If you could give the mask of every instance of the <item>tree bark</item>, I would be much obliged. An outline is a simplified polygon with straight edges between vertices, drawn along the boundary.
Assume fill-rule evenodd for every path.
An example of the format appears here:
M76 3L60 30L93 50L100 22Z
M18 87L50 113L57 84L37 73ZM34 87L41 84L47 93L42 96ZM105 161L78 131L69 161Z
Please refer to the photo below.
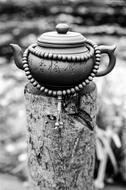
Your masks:
M28 139L28 159L29 175L31 180L32 188L35 190L71 190L75 189L80 190L94 190L93 179L94 166L95 156L95 132L94 128L95 124L95 118L97 109L96 106L96 88L94 83L90 83L81 93L69 97L65 97L63 100L62 119L64 124L63 128L59 129L55 129L55 125L57 114L57 98L53 97L46 96L42 94L29 84L25 88L25 98L27 119Z
M121 167L120 171L121 169L121 174L123 178L123 179L126 183L126 118L124 115L123 118L123 126L121 134L122 133L121 135L122 149L121 148L122 153L121 158L122 156L121 163Z

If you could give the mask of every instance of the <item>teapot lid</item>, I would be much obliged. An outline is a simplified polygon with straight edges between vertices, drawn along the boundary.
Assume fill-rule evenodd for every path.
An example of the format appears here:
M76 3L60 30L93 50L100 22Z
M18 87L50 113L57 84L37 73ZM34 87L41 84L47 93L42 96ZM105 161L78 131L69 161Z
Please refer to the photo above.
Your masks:
M45 47L49 47L51 48L56 47L67 48L78 47L84 45L84 43L86 39L83 35L79 34L81 33L73 32L69 31L69 27L68 25L64 23L61 23L56 26L56 31L48 32L44 33L39 37L37 42L39 46Z

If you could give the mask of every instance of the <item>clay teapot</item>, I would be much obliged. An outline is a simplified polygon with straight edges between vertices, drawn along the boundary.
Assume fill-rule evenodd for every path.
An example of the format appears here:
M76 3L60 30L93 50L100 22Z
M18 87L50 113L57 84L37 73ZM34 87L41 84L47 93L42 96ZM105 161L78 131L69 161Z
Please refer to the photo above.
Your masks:
M85 38L82 34L75 32L69 31L69 27L66 23L61 23L56 26L56 31L48 32L42 34L38 39L36 43L31 45L26 49L23 54L20 47L15 44L11 44L12 49L13 47L15 62L20 69L24 70L26 75L28 79L33 85L35 87L41 91L47 93L45 94L56 96L60 96L68 94L73 94L84 88L88 84L92 81L95 76L97 77L106 75L112 70L115 64L115 58L114 51L116 47L114 45L110 46L99 46L90 40ZM108 54L109 59L109 63L107 67L103 71L99 71L100 62L100 58L102 53Z

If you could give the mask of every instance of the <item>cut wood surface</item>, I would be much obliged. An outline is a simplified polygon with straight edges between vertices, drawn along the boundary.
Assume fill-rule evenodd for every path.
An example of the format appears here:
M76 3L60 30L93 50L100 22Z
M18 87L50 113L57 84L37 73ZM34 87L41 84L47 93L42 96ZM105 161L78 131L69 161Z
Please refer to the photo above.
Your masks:
M57 115L57 98L46 96L43 94L41 94L34 88L29 84L25 87L25 94L26 110L27 118L28 140L28 163L29 171L32 187L34 189L46 190L51 189L63 189L94 190L93 181L95 146L95 135L94 128L95 124L96 106L96 88L94 83L91 83L90 87L86 88L79 95L75 95L70 97L66 97L63 101L63 112L62 116L64 127L60 129L55 129L55 122Z

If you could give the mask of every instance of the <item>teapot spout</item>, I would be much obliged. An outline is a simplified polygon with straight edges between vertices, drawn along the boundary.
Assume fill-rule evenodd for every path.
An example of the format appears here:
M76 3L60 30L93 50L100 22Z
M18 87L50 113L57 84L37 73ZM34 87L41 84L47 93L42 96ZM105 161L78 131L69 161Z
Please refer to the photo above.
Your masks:
M10 44L11 48L12 48L15 62L16 66L20 69L23 70L23 66L22 62L23 52L21 48L19 48L21 47L16 44Z

